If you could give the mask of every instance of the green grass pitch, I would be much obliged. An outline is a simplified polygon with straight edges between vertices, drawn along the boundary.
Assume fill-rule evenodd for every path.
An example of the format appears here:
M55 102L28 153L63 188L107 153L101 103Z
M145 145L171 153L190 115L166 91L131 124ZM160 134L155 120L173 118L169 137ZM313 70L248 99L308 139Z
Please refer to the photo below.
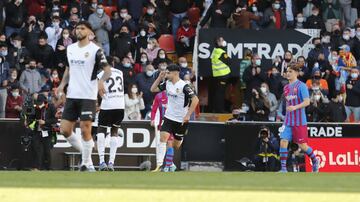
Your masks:
M280 173L223 172L219 173L197 172L158 173L142 172L107 172L85 173L62 171L64 172L35 172L1 171L0 176L0 202L68 202L72 201L81 202L93 202L154 201L181 202L240 201L251 202L255 201L264 202L327 202L331 201L342 202L360 202L360 174L354 173L290 173L286 174Z

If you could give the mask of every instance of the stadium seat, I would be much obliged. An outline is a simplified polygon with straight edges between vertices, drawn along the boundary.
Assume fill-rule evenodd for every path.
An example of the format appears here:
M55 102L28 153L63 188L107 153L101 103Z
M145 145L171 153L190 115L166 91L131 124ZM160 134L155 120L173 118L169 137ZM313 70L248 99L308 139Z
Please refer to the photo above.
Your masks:
M106 6L104 7L105 13L109 16L111 16L111 14L113 11L117 11L117 7L115 6Z
M190 21L191 25L195 27L199 21L200 19L200 9L196 7L191 7L188 11L187 13Z
M175 48L174 39L173 35L168 34L164 34L160 36L159 41L160 48L164 49L167 52L172 53L170 52L175 52Z

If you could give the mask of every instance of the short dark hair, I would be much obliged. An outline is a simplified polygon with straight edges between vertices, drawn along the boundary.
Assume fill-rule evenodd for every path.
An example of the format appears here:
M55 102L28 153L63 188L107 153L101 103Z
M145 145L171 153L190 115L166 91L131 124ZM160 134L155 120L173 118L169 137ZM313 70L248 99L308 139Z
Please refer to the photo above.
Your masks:
M170 64L167 68L168 71L175 71L180 72L180 67L178 65L174 64Z
M79 21L81 22L77 23L76 27L80 26L81 25L85 26L86 27L92 31L93 31L91 24L87 21Z

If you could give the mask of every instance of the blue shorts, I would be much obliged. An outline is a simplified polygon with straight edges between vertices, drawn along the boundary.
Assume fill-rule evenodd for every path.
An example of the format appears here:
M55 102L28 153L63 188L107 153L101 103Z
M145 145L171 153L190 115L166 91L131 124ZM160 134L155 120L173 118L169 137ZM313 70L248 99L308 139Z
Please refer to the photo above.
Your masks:
M282 126L282 131L280 134L280 139L284 139L290 142L293 141L293 142L298 144L307 143L308 136L307 131L307 126Z

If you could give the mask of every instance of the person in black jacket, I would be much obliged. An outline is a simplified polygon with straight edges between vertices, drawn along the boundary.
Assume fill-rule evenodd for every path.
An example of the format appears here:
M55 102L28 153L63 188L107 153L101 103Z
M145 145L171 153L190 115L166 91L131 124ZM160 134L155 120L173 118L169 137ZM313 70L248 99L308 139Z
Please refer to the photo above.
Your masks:
M252 90L252 95L250 103L250 108L249 113L252 121L269 121L270 106L270 102L266 96L266 95L256 88L255 88L253 89Z
M170 11L172 14L172 23L171 21L172 32L173 36L176 36L176 33L181 24L182 19L187 15L187 12L190 7L191 6L193 1L191 0L171 0L170 3ZM229 15L230 17L230 12Z
M308 17L306 21L305 28L310 29L318 29L325 30L325 24L322 17L320 16L319 11L320 13L319 8L315 7L313 7L312 11L312 15Z
M347 117L345 108L344 103L344 98L340 91L336 92L336 98L332 99L332 100L329 104L327 111L328 115L328 121L331 122L341 122L339 123L345 122Z
M38 94L40 95L35 96L35 113L34 117L30 117L31 121L27 122L27 127L31 130L32 140L32 146L34 154L33 168L38 170L42 169L49 170L51 169L51 153L53 132L53 128L57 121L55 116L56 112L55 106L52 104L47 102L47 98L42 94Z
M231 15L231 6L224 0L218 0L213 2L207 11L205 16L201 22L200 21L200 26L203 27L209 20L211 18L210 28L226 28L228 19Z
M32 56L38 63L38 67L48 69L52 69L54 66L54 51L52 47L47 43L47 34L43 32L44 33L41 33L38 40L38 44L34 47L33 48L31 52Z
M75 40L72 39L70 32L70 30L66 28L65 28L62 30L61 37L57 42L55 52L54 58L55 57L54 67L58 72L60 74L60 78L62 78L62 76L65 70L65 65L67 62L66 52L66 48L73 43L74 43Z
M6 5L6 10L5 8L6 16L5 26L6 36L9 37L13 32L19 33L26 19L27 15L27 10L24 3L20 0L12 0L11 2Z
M267 79L267 84L268 82L270 92L274 94L278 100L280 99L283 92L283 88L285 83L287 80L283 77L280 74L277 68L277 67L273 66L271 70L271 73Z
M128 26L124 24L124 25L121 26L119 34L114 36L113 42L112 45L112 55L118 57L118 58L122 58L126 56L126 54L130 52L133 53L134 47L133 41L130 34Z
M345 102L347 117L348 121L350 116L353 112L355 122L359 122L360 120L360 79L359 75L360 69L358 68L352 68L350 76L346 83L346 102Z
M36 45L38 41L38 37L39 37L41 32L45 30L44 22L42 21L36 20L38 19L34 16L33 15L29 16L26 22L24 27L22 28L20 32L20 36L24 39L24 44L27 49L30 50Z
M13 46L9 48L8 61L10 65L10 67L15 68L21 75L21 73L25 68L25 63L26 63L25 59L29 57L30 53L28 49L22 45L23 39L18 35L12 39L12 42Z
M249 104L252 92L252 89L257 88L259 88L261 84L262 83L266 81L266 75L262 70L261 64L261 60L257 54L254 54L252 57L250 66L246 68L243 74L243 82L244 80L246 86L245 95L245 103Z

